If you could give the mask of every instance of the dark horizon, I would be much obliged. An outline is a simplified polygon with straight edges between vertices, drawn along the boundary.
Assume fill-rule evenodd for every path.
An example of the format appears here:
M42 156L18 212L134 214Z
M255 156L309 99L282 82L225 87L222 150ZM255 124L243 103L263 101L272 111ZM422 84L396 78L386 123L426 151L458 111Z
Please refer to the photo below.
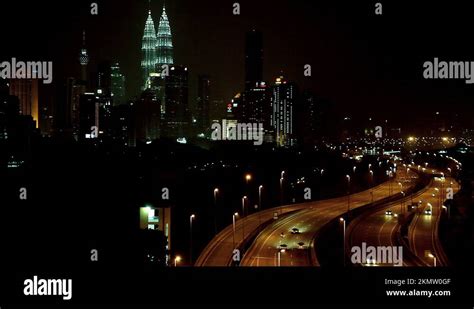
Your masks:
M212 99L221 99L227 102L237 93L244 90L244 45L246 32L255 28L263 33L264 49L264 80L271 85L282 71L288 80L295 81L301 90L308 89L332 102L337 109L357 118L370 117L405 123L406 107L417 114L428 109L432 112L452 112L454 108L462 116L472 110L471 103L474 98L472 86L459 81L423 81L423 62L437 57L454 61L469 61L474 48L467 38L468 19L463 17L466 11L459 5L456 10L432 4L428 6L410 4L409 10L402 4L384 3L383 18L375 16L373 3L367 1L363 4L315 4L311 1L278 1L254 3L246 0L241 1L241 16L232 15L232 1L224 1L207 5L200 2L180 0L166 3L173 36L175 63L186 65L190 70L190 104L194 105L197 94L197 79L200 74L210 75L212 84L211 93ZM28 60L54 60L54 85L63 84L68 76L79 76L79 65L77 60L83 28L87 31L87 47L90 55L89 74L95 73L99 61L119 61L126 79L127 97L139 96L141 38L148 8L148 1L120 3L109 1L98 2L99 15L90 16L90 3L82 1L64 3L7 3L12 10L27 6L21 25L12 28L8 21L1 22L2 36L7 44L1 51L1 58L7 60L14 56ZM40 104L51 99L56 92L52 86L43 86ZM154 20L157 25L163 1L152 1L151 6ZM455 21L440 25L429 22L460 13ZM312 64L312 77L303 76L304 64ZM431 116L422 114L428 122Z

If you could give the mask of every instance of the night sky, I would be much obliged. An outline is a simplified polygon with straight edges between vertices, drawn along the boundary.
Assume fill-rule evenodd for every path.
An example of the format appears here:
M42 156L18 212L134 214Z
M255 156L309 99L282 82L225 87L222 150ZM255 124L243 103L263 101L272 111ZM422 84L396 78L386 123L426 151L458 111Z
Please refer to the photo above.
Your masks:
M175 63L187 65L191 71L190 102L195 100L198 74L209 74L212 78L212 99L228 100L244 88L244 33L253 28L261 30L264 36L264 79L270 83L282 70L287 78L297 82L301 89L312 89L319 95L332 101L338 110L352 112L361 116L377 116L390 119L411 111L413 116L424 110L458 111L464 115L472 113L474 85L467 85L462 81L427 81L422 79L422 63L435 57L456 61L474 61L474 47L472 43L472 8L465 4L445 5L426 2L415 5L409 2L383 2L383 16L374 16L375 1L353 1L349 2L288 0L261 1L241 0L241 16L232 15L233 0L208 1L168 0L166 5L173 36ZM93 73L99 60L119 61L127 81L127 93L130 97L138 94L140 75L141 41L149 1L104 1L98 1L99 16L90 16L90 1L14 1L2 2L2 15L9 17L0 19L0 61L9 60L13 56L27 60L54 60L55 83L60 82L64 77L80 75L77 57L81 44L81 33L84 28L87 32L87 46L91 60L89 68ZM155 23L157 28L163 0L152 0L151 7ZM304 64L311 64L313 76L309 78L303 76ZM42 100L49 100L52 86L44 86Z

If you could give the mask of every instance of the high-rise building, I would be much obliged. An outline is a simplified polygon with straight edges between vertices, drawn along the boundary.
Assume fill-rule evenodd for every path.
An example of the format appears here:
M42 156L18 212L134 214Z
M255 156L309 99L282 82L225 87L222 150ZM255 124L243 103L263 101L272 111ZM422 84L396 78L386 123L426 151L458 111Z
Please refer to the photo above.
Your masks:
M215 120L220 120L225 118L226 113L229 109L228 107L222 99L214 99L211 101L210 112L210 118L212 123ZM232 104L231 106L231 113L232 111Z
M252 30L246 34L245 47L245 90L247 90L257 86L263 81L263 37L262 33L256 30Z
M244 122L262 123L267 130L270 120L270 96L266 84L263 80L263 37L262 33L256 30L251 31L246 33L245 46L245 90L242 95L241 105L238 109L238 114L239 121Z
M99 134L99 120L100 104L97 96L93 93L86 93L80 96L80 120L79 135L80 139L98 138Z
M112 82L111 77L112 79L112 72L110 62L106 61L102 61L98 66L97 79L97 89L100 89L101 94L106 95L111 95Z
M13 79L9 81L10 89L10 94L18 97L20 104L20 114L25 115L30 115L36 123L36 128L40 127L39 126L39 118L38 79Z
M157 64L160 68L164 64L170 65L173 64L173 47L171 30L168 18L166 12L165 6L163 6L163 10L160 19L158 27L156 48L157 50ZM159 72L162 70L159 68Z
M155 93L151 89L147 89L142 93L141 97L137 103L133 105L135 118L134 120L135 126L135 134L134 139L137 141L151 141L160 138L160 118L161 112L159 103Z
M270 123L274 131L277 145L283 147L287 147L295 145L293 122L294 119L293 110L297 96L295 83L288 83L283 76L277 78L272 90L271 105L272 103L272 110Z
M210 80L209 76L205 75L198 75L198 94L196 110L196 119L198 130L202 132L209 128L210 124Z
M189 73L187 67L175 65L175 66L170 67L169 75L165 77L165 100L166 108L164 120L164 134L169 137L184 137L186 132L185 131L190 121L188 101L188 77Z
M265 82L261 82L250 88L243 93L242 104L239 117L241 121L246 122L260 123L264 124L265 129L266 127L267 129L270 121L270 116L271 106L270 99L271 95L267 86Z
M150 73L154 73L157 62L157 45L158 43L156 35L154 23L151 14L151 10L149 10L147 19L145 24L144 33L142 41L142 59L141 63L142 73L142 90L146 89L150 87Z
M82 46L79 56L79 60L81 67L81 84L82 82L84 88L83 91L84 93L87 89L86 90L87 80L87 66L89 62L89 57L86 46L86 40L85 31L83 31Z
M125 77L121 72L119 63L116 63L112 65L111 70L111 90L113 98L113 105L116 106L124 103L125 99Z
M133 104L123 104L112 107L112 120L111 127L112 135L111 133L112 138L123 146L127 146L132 147L136 146L135 142L134 133L134 123Z

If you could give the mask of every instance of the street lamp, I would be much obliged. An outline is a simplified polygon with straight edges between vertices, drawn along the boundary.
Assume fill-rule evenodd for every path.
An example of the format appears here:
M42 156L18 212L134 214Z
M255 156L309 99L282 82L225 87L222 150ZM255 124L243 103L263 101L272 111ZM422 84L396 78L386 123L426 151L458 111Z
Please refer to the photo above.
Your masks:
M242 228L243 234L242 232L243 238L242 236L242 241L244 241L245 237L245 227L244 222L245 224L244 216L245 218L245 202L247 198L247 196L244 196L242 199Z
M284 178L282 176L280 179L280 205L283 205L283 182Z
M177 267L177 265L180 261L181 263L181 257L180 256L176 256L174 260L174 267Z
M219 192L219 189L217 188L215 188L213 192L214 192L214 224L215 234L217 234L217 196Z
M192 235L193 220L195 219L195 215L193 213L190 217L190 260L191 264L193 263L193 259L192 255L193 237L192 238L193 234Z
M346 175L346 177L348 184L348 213L350 210L350 187L351 177L348 175Z
M233 222L233 249L235 249L235 238L236 222L236 218L238 215L237 211L236 213L233 214L233 220L232 218Z
M258 189L259 193L259 205L258 205L260 209L259 214L259 226L261 222L261 216L260 211L264 210L263 209L262 202L262 195L263 185L260 185Z
M401 193L403 197L401 200L400 205L401 206L400 213L401 215L403 212L403 203L405 195L405 192L403 191L401 191Z
M436 256L434 256L431 252L430 254L429 252L428 257L432 258L434 262L433 266L436 267L437 267L437 261Z
M345 219L341 217L339 220L340 220L341 223L342 221L343 227L343 261L345 267L345 241L346 227L346 223Z
M373 180L374 174L372 170L369 170L370 179L370 183L371 191L370 190L371 197L371 201L373 204L374 200L373 192L373 188L374 178ZM369 163L369 169L371 165Z
M247 174L246 173L245 178L247 185L252 178L251 174Z

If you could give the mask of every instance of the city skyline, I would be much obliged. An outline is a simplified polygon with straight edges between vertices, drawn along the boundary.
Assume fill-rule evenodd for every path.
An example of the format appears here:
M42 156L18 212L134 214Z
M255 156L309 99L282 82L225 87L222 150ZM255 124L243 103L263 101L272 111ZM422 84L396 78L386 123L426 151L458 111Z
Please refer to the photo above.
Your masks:
M232 17L230 9L221 29L212 29L210 12L226 12L226 7L220 4L211 6L209 13L202 12L203 8L196 7L196 14L184 17L192 4L185 1L167 4L168 15L171 14L171 26L175 28L175 58L190 68L192 74L190 82L196 86L198 74L207 74L213 77L213 95L215 99L222 99L227 103L243 85L243 65L236 65L243 62L243 49L242 42L247 31L255 28L261 30L265 38L265 58L264 79L268 82L279 76L281 71L304 89L311 89L317 94L332 101L339 107L344 107L357 117L359 109L353 107L355 102L369 108L373 117L400 119L402 113L398 110L387 112L380 109L380 101L383 105L400 104L414 107L421 112L427 104L437 106L439 110L449 111L442 102L447 100L461 109L468 108L466 98L460 98L455 89L455 82L444 88L437 87L437 83L421 81L423 60L433 58L427 52L423 58L421 51L427 50L428 46L418 48L421 54L410 59L403 52L398 56L393 52L387 53L388 48L400 41L399 35L394 35L391 14L377 30L367 31L372 35L356 41L355 37L362 30L366 30L377 23L376 16L364 22L357 22L349 15L347 21L353 25L352 31L339 25L327 27L337 21L330 17L324 17L323 13L329 9L346 17L351 6L292 4L281 1L270 8L275 17L285 14L282 8L288 6L291 12L310 12L319 18L288 20L287 29L281 27L282 35L292 30L293 35L289 37L291 46L299 56L290 56L288 46L280 46L270 34L269 27L275 27L277 23L253 18L264 8L263 4L237 18L245 20L244 24L232 25ZM115 7L107 1L101 5L101 12L113 10L114 14L100 14L96 17L90 16L80 22L64 23L71 30L64 39L65 49L59 56L56 50L49 54L56 58L55 72L58 79L74 75L78 68L72 58L78 48L78 37L85 28L88 33L89 53L91 57L91 69L101 59L121 62L127 81L127 96L138 93L138 72L139 51L131 46L141 38L148 5L146 1L130 7ZM358 52L348 57L339 56L344 50L331 42L342 36L348 37L347 46ZM231 54L240 53L235 58L240 60L230 66L228 72L221 72L226 66L219 65L228 48L233 48ZM309 80L302 75L304 63L312 63L313 75ZM92 31L99 21L104 31L112 25L119 31L107 31L107 35ZM90 15L88 6L73 4L73 8L85 16ZM126 31L122 18L131 13L131 30ZM154 12L161 12L164 3L155 1L150 3ZM418 44L414 39L415 33L404 32L407 42ZM41 96L50 97L51 88L42 87ZM197 87L190 86L191 99L196 97ZM39 56L50 48L40 48L41 44L36 44ZM110 43L110 47L97 49L102 41ZM374 79L383 70L384 78L375 83ZM230 38L222 40L211 39L223 36L226 31ZM320 24L327 21L327 26L308 27L309 24ZM465 92L470 98L472 93L467 86L457 85L465 88ZM373 45L374 38L383 40L381 45ZM368 59L364 51L369 51L375 58ZM191 26L198 22L201 26L192 30ZM438 54L446 54L440 47L446 45L440 44ZM216 42L227 42L216 48ZM216 18L221 22L223 17L217 14ZM189 48L191 43L200 48ZM419 7L413 7L414 16ZM307 29L316 31L313 36ZM344 80L352 80L352 86ZM203 17L209 18L202 24ZM122 46L118 48L109 49L113 46ZM412 22L411 16L406 22ZM197 35L191 35L196 29ZM206 35L201 35L202 31L206 31ZM359 70L366 63L366 68ZM327 65L334 65L333 70ZM406 24L402 29L408 29ZM283 58L285 65L281 65ZM341 92L339 88L347 90Z

